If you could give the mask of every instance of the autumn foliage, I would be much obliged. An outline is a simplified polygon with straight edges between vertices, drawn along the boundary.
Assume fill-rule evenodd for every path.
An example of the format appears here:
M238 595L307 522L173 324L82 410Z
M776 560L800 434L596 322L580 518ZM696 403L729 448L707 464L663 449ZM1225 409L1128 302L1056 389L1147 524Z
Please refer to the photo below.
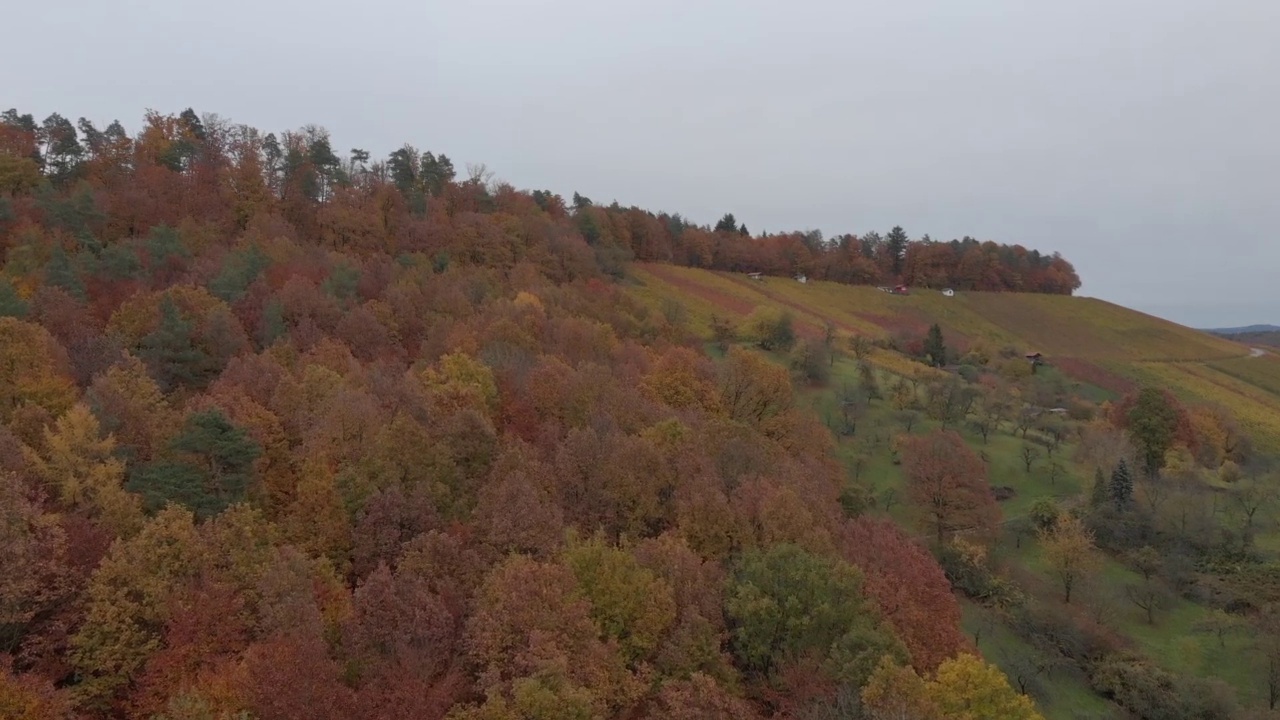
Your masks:
M839 502L844 477L827 430L795 403L789 372L756 351L733 346L723 361L710 360L675 318L646 307L615 284L630 257L782 272L782 260L852 283L895 275L1070 292L1066 262L978 243L951 259L928 244L905 244L898 259L839 243L812 248L778 236L753 239L697 228L669 217L520 191L479 174L460 179L448 158L406 146L377 162L362 150L340 158L316 126L276 135L190 112L148 115L134 137L119 126L0 114L0 652L0 716L26 718L303 718L751 717L794 711L868 682L883 656L932 674L964 648L956 604L930 555L886 522L847 519ZM995 516L979 463L941 434L906 447L907 468L939 534L989 530Z

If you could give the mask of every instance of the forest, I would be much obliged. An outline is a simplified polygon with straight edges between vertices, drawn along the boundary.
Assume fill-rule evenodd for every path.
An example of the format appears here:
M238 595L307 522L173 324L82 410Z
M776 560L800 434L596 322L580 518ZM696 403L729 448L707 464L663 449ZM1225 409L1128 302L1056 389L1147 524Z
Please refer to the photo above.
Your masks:
M970 423L1015 437L1038 455L1078 441L1099 473L1089 515L1043 508L1036 517L1067 599L1102 550L1154 552L1175 539L1142 504L1149 481L1167 471L1261 473L1267 467L1230 419L1148 388L1079 415L1078 432L1000 403L1039 387L1015 357L964 358L932 329L910 362L921 374L889 380L866 364L837 424L798 400L801 392L831 382L822 366L896 349L855 337L796 337L785 314L767 312L704 343L675 304L654 308L626 289L631 260L871 283L1070 294L1080 282L1065 259L993 243L910 241L902 230L824 240L813 232L752 237L729 215L712 229L669 215L515 189L474 165L461 178L448 157L405 146L379 162L358 148L341 159L319 126L273 135L191 111L147 114L140 130L6 112L0 118L0 717L185 720L615 718L1040 719L1031 688L980 655L981 640L962 628L962 598L1012 609L1017 590L985 560L1007 525ZM1088 674L1098 691L1134 717L1215 718L1235 705L1222 688L1157 670L1075 610L1065 620L1018 614ZM887 512L895 503L852 474L838 449L860 416L891 402L907 426L891 440L911 514L905 525ZM1192 532L1184 514L1184 556L1248 565L1251 533ZM941 366L1007 364L1004 380L923 382ZM1177 586L1153 560L1144 589L1153 621ZM1272 655L1272 708L1280 695L1280 649Z

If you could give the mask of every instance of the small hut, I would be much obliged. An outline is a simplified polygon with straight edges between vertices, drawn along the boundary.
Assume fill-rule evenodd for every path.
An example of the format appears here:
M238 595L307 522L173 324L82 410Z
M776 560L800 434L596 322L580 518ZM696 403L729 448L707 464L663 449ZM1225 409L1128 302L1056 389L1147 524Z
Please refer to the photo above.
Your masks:
M946 297L955 297L955 292L952 288L947 288L942 290L942 294Z

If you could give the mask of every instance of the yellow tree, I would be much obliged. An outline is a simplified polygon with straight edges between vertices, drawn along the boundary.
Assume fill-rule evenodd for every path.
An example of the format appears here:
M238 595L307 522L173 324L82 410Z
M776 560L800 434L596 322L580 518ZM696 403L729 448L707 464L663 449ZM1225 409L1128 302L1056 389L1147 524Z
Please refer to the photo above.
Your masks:
M64 506L87 512L119 537L129 537L141 527L143 519L139 498L123 489L124 465L114 454L115 439L111 436L102 437L98 421L84 404L77 404L55 422L54 428L44 430L44 447L40 453L26 448L24 452L33 468Z
M1054 524L1038 531L1046 561L1062 585L1065 603L1070 603L1073 589L1082 578L1099 566L1100 560L1095 548L1093 535L1078 518L1071 515L1065 515L1058 518Z
M126 541L117 541L94 573L86 591L87 609L84 622L71 640L71 660L82 681L74 688L79 704L86 709L104 709L122 692L161 645L161 632L169 612L168 601L172 593L185 582L196 576L203 565L203 547L190 512L171 504L157 515L134 537Z
M29 404L42 408L54 415L60 414L69 408L76 399L75 385L64 371L66 364L66 353L57 341L42 327L10 317L0 317L0 422L8 422L21 407Z
M935 679L928 683L928 695L941 711L941 716L950 720L1044 720L1028 697L1017 692L1009 685L1005 676L999 669L970 654L962 654L945 662L939 667Z

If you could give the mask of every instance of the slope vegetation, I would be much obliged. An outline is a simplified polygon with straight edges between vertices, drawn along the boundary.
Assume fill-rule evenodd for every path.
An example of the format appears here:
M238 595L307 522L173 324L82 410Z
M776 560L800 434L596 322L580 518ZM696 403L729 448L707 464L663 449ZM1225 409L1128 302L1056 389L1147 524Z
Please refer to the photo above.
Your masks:
M1259 443L1269 447L1280 447L1280 359L1273 356L1254 357L1248 346L1097 299L1056 295L1017 293L959 293L952 298L931 290L913 290L909 295L894 295L873 288L779 278L754 280L744 274L716 272L668 265L644 264L633 268L633 295L658 307L677 303L686 309L692 327L708 333L713 315L739 321L759 306L775 306L791 311L800 336L820 337L829 323L840 334L889 339L897 333L922 337L929 324L938 323L955 343L1043 353L1047 361L1078 382L1087 383L1118 394L1145 382L1159 382L1190 402L1221 404L1230 407ZM894 357L886 354L874 360L886 369L895 370Z

